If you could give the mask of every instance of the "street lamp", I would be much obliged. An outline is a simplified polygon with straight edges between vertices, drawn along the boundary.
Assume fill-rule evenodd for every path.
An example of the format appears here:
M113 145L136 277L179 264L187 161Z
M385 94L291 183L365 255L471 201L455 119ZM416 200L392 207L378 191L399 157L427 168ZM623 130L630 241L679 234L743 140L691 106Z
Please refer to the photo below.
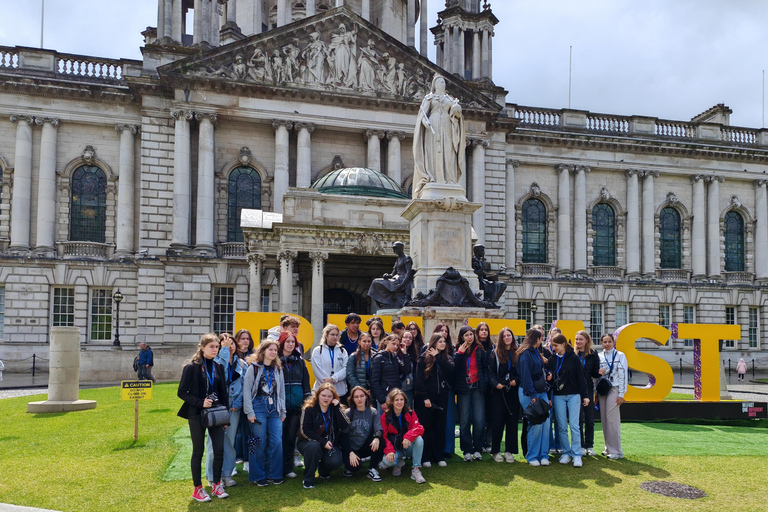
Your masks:
M116 305L116 314L115 335L113 343L113 346L120 347L119 332L119 311L120 303L123 299L123 295L121 293L118 289L113 296L113 300Z
M538 308L534 301L530 307L531 313L531 324L534 325L535 325L535 315Z

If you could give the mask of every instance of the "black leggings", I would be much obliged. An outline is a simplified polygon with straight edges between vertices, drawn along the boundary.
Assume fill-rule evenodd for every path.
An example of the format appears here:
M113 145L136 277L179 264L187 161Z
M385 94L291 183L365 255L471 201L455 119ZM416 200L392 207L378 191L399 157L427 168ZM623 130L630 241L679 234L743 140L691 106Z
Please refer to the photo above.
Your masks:
M424 430L423 440L424 446L422 461L425 462L437 463L445 460L446 432L446 407L437 408L437 402L432 402L433 407L428 408L424 406L423 399L416 397L415 412Z
M593 396L589 396L589 405L581 407L580 420L581 444L582 448L593 448L594 444L594 425L595 405L593 400Z
M369 469L377 469L379 464L383 460L384 442L380 440L380 444L376 452L372 451L370 445L373 441L373 436L371 435L358 450L353 450L356 455L360 458L370 457ZM351 466L349 459L350 452L345 452L343 461L346 469L352 472L358 471L364 466L360 462L357 467Z
M205 430L202 425L200 415L192 415L188 420L189 427L192 443L191 469L193 480L195 487L202 485L201 476L201 466L205 445ZM211 440L213 451L213 483L219 483L221 479L223 461L224 439L224 426L207 428Z
M505 451L514 454L518 454L518 420L520 405L517 391L517 387L512 387L510 391L493 389L491 395L492 444L492 454L501 453L501 443L505 428L506 434Z
M283 474L286 475L294 471L294 452L296 447L297 435L300 428L301 409L294 411L288 411L285 419L283 423L283 428L282 433L283 437L282 441L283 463Z

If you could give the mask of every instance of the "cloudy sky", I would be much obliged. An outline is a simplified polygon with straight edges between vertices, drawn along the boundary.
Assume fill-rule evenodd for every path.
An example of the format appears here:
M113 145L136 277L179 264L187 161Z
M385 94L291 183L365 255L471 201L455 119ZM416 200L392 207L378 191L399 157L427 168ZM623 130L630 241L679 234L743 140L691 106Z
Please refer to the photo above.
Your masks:
M572 107L602 113L645 115L685 121L719 102L733 108L732 125L760 128L763 124L763 70L768 68L768 2L761 0L533 0L491 0L492 9L500 20L494 41L494 81L508 90L507 102L530 106L561 108L568 107L569 46L573 46ZM141 31L156 24L157 0L46 0L45 47L68 53L140 59ZM0 45L39 47L41 0L0 0ZM430 27L445 3L441 0L429 0Z

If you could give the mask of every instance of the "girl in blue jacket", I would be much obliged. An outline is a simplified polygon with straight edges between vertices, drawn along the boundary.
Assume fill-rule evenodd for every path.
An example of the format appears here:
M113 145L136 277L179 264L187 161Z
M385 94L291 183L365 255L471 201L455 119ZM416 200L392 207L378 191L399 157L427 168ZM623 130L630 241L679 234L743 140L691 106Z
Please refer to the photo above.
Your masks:
M524 341L515 354L516 360L515 364L519 375L519 388L518 393L521 407L524 411L530 404L538 400L549 400L547 392L547 377L544 363L538 351L542 343L543 333L537 329L528 329ZM527 437L527 448L526 459L531 466L548 466L550 421L548 417L543 423L536 425L528 424Z

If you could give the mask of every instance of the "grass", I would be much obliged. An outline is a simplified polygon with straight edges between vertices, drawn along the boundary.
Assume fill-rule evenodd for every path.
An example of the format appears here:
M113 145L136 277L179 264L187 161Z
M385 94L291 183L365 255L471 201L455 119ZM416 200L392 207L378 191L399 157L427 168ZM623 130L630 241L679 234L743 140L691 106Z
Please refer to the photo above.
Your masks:
M319 481L315 490L303 491L299 477L278 487L258 488L249 484L244 472L235 477L239 485L231 490L231 499L205 504L190 503L191 481L185 462L185 421L175 416L179 406L175 384L156 385L153 400L141 403L139 441L133 442L133 402L120 402L118 388L81 390L81 398L99 401L95 410L64 414L26 414L26 402L40 398L26 397L0 401L0 502L68 511L187 510L253 511L331 510L378 511L392 509L401 512L438 510L450 512L472 510L491 511L509 509L511 499L516 510L551 508L595 510L768 510L763 479L768 470L768 422L740 422L733 426L710 424L635 423L621 426L626 460L616 461L587 457L581 470L555 464L548 468L532 468L523 463L497 464L486 455L483 462L464 463L453 457L446 468L424 469L428 484L418 486L405 475L397 480L387 472L382 483L372 483L361 474L348 480L335 471L331 481ZM638 486L646 480L669 480L700 487L709 497L693 501L662 497L642 491ZM598 426L595 445L599 448L603 440Z

